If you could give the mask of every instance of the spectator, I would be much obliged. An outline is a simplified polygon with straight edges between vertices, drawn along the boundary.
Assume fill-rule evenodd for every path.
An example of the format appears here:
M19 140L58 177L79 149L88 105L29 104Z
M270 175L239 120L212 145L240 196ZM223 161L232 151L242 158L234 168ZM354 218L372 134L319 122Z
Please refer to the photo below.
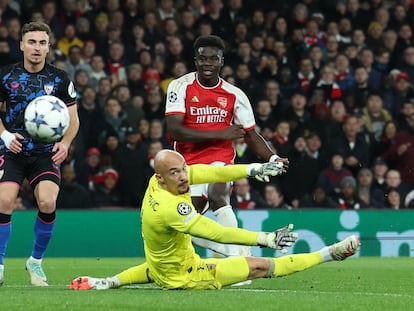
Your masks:
M90 193L82 186L76 181L76 172L74 168L70 165L66 164L61 167L61 173L62 177L61 186L58 196L57 201L57 206L61 209L79 209L83 210L88 209L92 207Z
M305 194L303 198L301 199L300 206L302 208L337 208L337 205L330 196L328 196L323 186L316 185L313 189L312 193L308 194Z
M61 38L63 35L63 22L57 15L57 7L56 0L46 0L41 2L41 12L45 23L46 23L50 26L54 33L56 37L57 38Z
M293 144L293 148L291 153L289 156L290 164L288 172L282 177L283 194L285 195L287 201L295 208L299 207L301 198L306 194L311 193L320 172L318 166L317 160L310 157L306 152L306 142L304 136L297 136Z
M402 199L401 194L397 188L390 187L387 191L385 195L385 208L395 210L405 209L404 201Z
M116 97L108 97L105 104L104 113L104 119L105 123L104 127L100 133L98 141L98 145L103 145L107 135L110 133L116 133L121 143L125 141L125 133L129 123L126 122L127 116L124 110L123 110L119 101Z
M267 208L267 204L261 196L259 192L251 188L248 178L244 178L234 182L234 190L231 195L230 202L233 208L241 210L242 209L246 209L250 210L255 209L260 209Z
M80 70L84 70L90 73L91 69L91 68L89 64L84 62L81 58L81 47L77 45L73 45L69 47L67 60L65 62L67 68L67 72L71 80L74 80L75 75L76 71Z
M148 162L148 154L147 147L141 143L141 135L136 127L129 127L126 132L126 140L120 150L120 156L119 177L120 175L119 184L119 188L121 193L122 203L123 206L134 207L136 208L140 206L144 193L146 185L145 182L146 182L145 178L136 178L142 175Z
M290 129L291 137L295 137L299 135L304 134L306 129L309 129L311 120L311 116L310 112L306 108L307 100L304 94L300 89L296 89L293 93L291 99L291 104L289 108L283 113L282 118L288 121L290 125Z
M282 99L287 100L293 96L296 91L296 90L300 89L300 84L297 78L296 74L294 74L292 69L289 65L285 64L280 67L278 74L279 87L281 91Z
M356 176L358 170L362 167L367 167L371 158L370 149L370 144L359 134L360 128L357 117L353 115L349 115L344 121L342 127L342 132L339 136L332 140L330 145L331 154L336 153L341 154L344 159L345 167L349 169Z
M113 169L109 168L104 171L102 184L98 185L97 189L93 194L93 206L98 208L107 207L119 207L122 201L120 194L117 188L117 184L119 179L119 175L117 171Z
M390 52L390 60L389 65L390 63L390 68L395 68L395 66L399 63L400 59L400 57L399 53L397 49L397 40L398 36L395 30L396 28L385 30L382 37L382 46Z
M10 50L8 55L12 63L22 61L23 59L23 54L21 50L20 51L21 27L21 23L19 19L20 18L14 17L9 19L5 22L7 29L8 33L7 40L9 47Z
M347 176L352 176L352 172L343 166L344 162L342 155L338 154L333 154L331 158L330 165L322 170L318 177L317 181L317 185L319 185L325 189L327 195L332 197L340 193L340 183L343 178Z
M148 147L148 164L146 168L145 169L145 177L148 182L149 180L155 172L154 169L154 159L157 153L163 149L164 149L162 142L157 140L154 140L149 142Z
M150 121L154 119L164 119L165 115L165 106L163 102L163 95L161 89L157 89L153 88L155 89L150 89L147 94L144 106L145 117Z
M310 132L309 134L305 136L306 142L306 151L309 156L314 159L317 160L318 165L318 169L321 170L328 166L328 158L327 151L322 144L321 138L319 134L315 132Z
M279 84L276 79L269 79L271 80L267 80L264 84L264 92L263 97L268 100L270 101L272 108L272 115L277 116L279 116L288 106L289 108L289 101L285 100L283 102L280 95L280 91Z
M164 94L166 94L169 83L173 80L184 75L189 72L187 63L183 60L178 60L174 62L170 73L167 73L166 78L161 81L160 85Z
M112 86L116 86L122 84L127 84L127 76L126 69L129 63L127 57L125 53L125 47L123 43L119 41L110 42L108 50L109 52L109 57L106 63L106 72L108 72L111 78Z
M109 77L108 76L104 69L105 69L105 64L102 55L96 54L91 56L90 65L91 69L88 73L89 79L89 85L93 86L96 90L98 88L98 84L101 78Z
M75 27L76 36L82 41L86 44L86 42L90 42L88 43L91 44L91 48L93 45L93 51L96 51L96 45L94 41L92 39L92 27L90 19L84 16L78 18L76 22Z
M271 142L272 142L273 147L279 156L283 157L287 157L290 153L292 148L291 144L289 140L290 134L290 123L285 120L281 120L276 124L276 128Z
M74 24L66 24L64 30L64 36L58 40L57 45L57 46L64 54L67 59L69 56L69 51L72 46L77 46L81 49L83 48L84 44L84 43L76 34L76 29Z
M414 86L414 39L412 39L411 45L407 46L404 50L403 58L401 63L397 68L404 72L408 73L410 83Z
M399 70L392 70L389 75L390 87L384 94L384 108L388 110L392 115L393 117L397 117L402 108L405 101L410 97L414 96L414 91L413 84L410 83L410 79L407 73Z
M95 147L92 147L87 150L85 159L80 164L78 168L78 172L76 173L79 184L86 189L92 194L95 191L98 184L102 183L103 179L102 177L103 175L100 164L101 157L101 153L99 149Z
M348 58L345 54L339 53L338 53L335 59L336 76L335 79L341 90L343 94L344 93L353 87L356 83L353 70L351 66Z
M79 119L82 125L79 130L77 142L80 144L80 152L84 153L83 149L87 150L86 149L97 144L100 133L104 126L104 118L102 109L97 105L96 98L96 90L92 87L88 86L82 91L82 95L80 100L78 106Z
M337 56L338 56L339 52L339 43L337 40L336 36L332 35L328 35L326 39L326 47L322 61L325 63L334 63Z
M397 134L392 142L389 154L386 159L390 164L398 170L401 175L404 190L407 192L414 188L414 172L412 169L412 164L414 160L414 112L408 117L407 121L410 128L409 130L404 130L398 133Z
M399 128L397 123L393 120L389 120L384 124L381 135L379 140L373 142L373 157L376 158L378 157L385 158L387 157L392 143L396 135L399 131Z
M367 48L366 41L366 36L363 30L358 28L355 28L352 34L352 42L356 47L359 54L364 48Z
M236 86L243 90L251 101L254 102L257 100L258 96L259 83L258 82L252 74L251 68L250 68L248 64L244 63L240 63L236 66L235 73L235 78Z
M364 203L367 207L372 208L384 208L383 202L383 198L384 194L381 190L374 188L373 183L373 174L370 169L366 168L361 168L358 173L357 178L357 191L358 199Z
M366 45L372 50L374 51L381 47L382 45L382 38L384 27L380 23L376 21L371 21L367 29Z
M282 209L289 210L293 209L293 207L287 203L285 202L283 193L278 185L274 183L269 183L264 186L264 197L268 208L273 209Z
M322 47L318 45L314 44L316 45L312 45L309 49L309 57L311 60L313 68L313 71L316 77L318 77L320 76L320 72L322 68L325 64L323 60L322 61L323 55Z
M368 85L368 72L366 68L362 66L356 67L354 72L355 80L355 84L351 88L346 91L346 96L351 97L352 101L347 101L346 111L350 114L361 112L365 105L367 101L368 96L370 92L370 89Z
M408 23L403 23L398 29L397 50L406 52L406 49L413 46L413 33L412 26ZM406 56L410 57L404 53L402 61L406 62L408 60Z
M376 158L374 162L372 167L373 177L373 182L372 182L374 190L380 190L384 195L387 188L386 179L386 175L388 171L388 166L386 162L381 158Z
M259 132L265 127L268 127L273 128L277 121L275 117L272 113L272 107L269 100L265 99L263 99L258 101L255 105L254 110L256 121L256 125Z
M314 73L313 70L312 62L310 58L301 58L300 63L299 70L297 76L300 82L301 87L303 91L304 91L307 98L309 98L311 93L311 85L315 85L314 79L316 78Z
M148 139L147 144L152 141L159 141L163 144L163 149L171 149L171 143L166 136L166 132L165 134L163 119L153 119L150 121L149 130L149 135Z
M404 202L406 196L409 192L402 182L401 175L399 171L394 169L391 169L387 171L385 180L386 186L386 188L384 194L385 194L387 193L389 189L394 188L399 192L402 202ZM384 196L384 200L386 199L385 195Z
M111 80L109 76L101 78L98 82L98 86L96 91L94 88L95 93L95 97L96 103L99 108L99 109L103 110L107 97L111 96L112 89Z
M336 82L335 73L335 69L330 65L324 65L321 71L319 80L316 83L316 88L320 88L323 89L324 93L324 103L325 101L329 107L334 99L342 97L342 91L338 84Z
M364 116L365 124L365 128L368 132L368 133L372 134L376 142L380 141L385 123L392 120L392 116L387 110L383 108L383 100L382 95L377 91L372 90L368 95L367 100L366 107L361 110Z
M400 130L410 130L409 120L412 113L413 114L414 112L414 93L412 97L408 97L405 99L401 109L396 119L397 122Z
M342 179L340 183L340 193L336 196L335 201L338 205L340 209L349 209L358 210L367 208L367 205L358 198L357 191L357 183L354 177L348 176Z
M371 88L376 89L380 89L382 85L382 81L383 75L380 71L376 70L373 66L374 62L374 55L372 49L368 48L369 47L365 47L359 52L358 59L359 61L361 66L365 67L368 73L368 86Z
M87 71L83 69L80 69L75 72L74 81L73 81L78 94L78 99L80 99L80 97L84 88L87 86L90 86L89 80L89 76Z
M118 169L120 162L120 151L121 143L118 136L116 132L109 132L106 136L105 140L102 146L100 146L100 150L102 150L101 155L101 165L103 169L111 168Z

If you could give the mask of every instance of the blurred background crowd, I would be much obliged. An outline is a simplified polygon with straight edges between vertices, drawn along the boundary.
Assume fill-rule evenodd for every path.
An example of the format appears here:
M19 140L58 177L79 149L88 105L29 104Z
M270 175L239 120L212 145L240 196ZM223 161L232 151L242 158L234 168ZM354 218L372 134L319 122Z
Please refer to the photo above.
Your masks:
M271 184L261 184L245 179L235 182L232 198L232 207L240 209L270 208L274 209L317 208L363 209L370 208L406 209L414 207L414 19L414 0L304 0L300 1L258 0L27 0L0 0L0 66L19 61L23 58L19 46L21 25L29 21L42 21L50 25L53 32L48 61L67 72L76 85L81 126L79 133L70 149L70 155L62 167L62 183L58 203L60 209L139 207L148 179L153 174L153 157L160 149L172 147L164 122L165 94L170 81L194 69L192 44L198 35L218 34L226 41L225 63L221 75L226 80L242 89L248 96L256 116L257 129L279 155L291 159L288 174L272 179ZM235 142L236 163L259 162L241 139ZM24 185L16 205L22 209L33 207L34 202L30 188Z

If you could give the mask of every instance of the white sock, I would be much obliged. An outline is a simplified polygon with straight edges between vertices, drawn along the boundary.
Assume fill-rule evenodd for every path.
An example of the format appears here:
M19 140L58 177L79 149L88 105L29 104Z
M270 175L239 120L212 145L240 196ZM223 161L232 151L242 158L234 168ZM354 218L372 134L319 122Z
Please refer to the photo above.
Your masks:
M223 226L237 228L238 226L238 222L235 214L231 205L226 205L213 212L217 218L217 222ZM251 247L242 245L225 244L226 253L224 254L227 256L251 256Z
M217 222L223 226L228 227L232 227L237 228L238 226L238 222L235 214L233 210L231 205L227 205L220 208L213 212L214 214L217 218Z
M42 263L42 259L37 259L31 256L30 256L29 260L33 262L35 262L39 264L41 264Z
M332 261L332 259L333 259L329 250L330 247L328 246L326 247L324 247L319 251L321 255L323 262Z
M119 277L114 276L112 277L108 277L107 280L110 284L110 288L116 288L120 287L120 282L118 278Z

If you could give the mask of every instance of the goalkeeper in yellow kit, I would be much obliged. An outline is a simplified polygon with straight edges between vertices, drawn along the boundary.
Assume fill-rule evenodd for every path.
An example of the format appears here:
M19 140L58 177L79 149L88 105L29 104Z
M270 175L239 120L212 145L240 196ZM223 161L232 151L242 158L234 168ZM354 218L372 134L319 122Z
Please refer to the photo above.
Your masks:
M149 183L144 199L141 212L142 228L146 261L145 263L128 269L112 277L100 278L84 276L74 279L70 285L70 289L79 290L116 288L125 285L148 283L154 282L164 289L219 289L224 286L251 279L267 277L278 277L294 273L330 260L342 260L356 253L360 244L357 236L351 236L341 242L312 253L292 255L275 258L247 257L235 257L202 259L196 254L191 241L191 235L222 243L226 243L268 247L286 252L285 248L290 246L297 240L297 234L291 232L293 225L289 225L272 233L254 232L237 228L224 227L197 212L192 204L189 189L190 184L226 182L252 176L265 182L271 176L281 174L283 169L276 161L262 164L257 163L246 165L232 165L220 167L199 164L187 166L183 157L177 152L170 150L161 150L155 158L155 173Z

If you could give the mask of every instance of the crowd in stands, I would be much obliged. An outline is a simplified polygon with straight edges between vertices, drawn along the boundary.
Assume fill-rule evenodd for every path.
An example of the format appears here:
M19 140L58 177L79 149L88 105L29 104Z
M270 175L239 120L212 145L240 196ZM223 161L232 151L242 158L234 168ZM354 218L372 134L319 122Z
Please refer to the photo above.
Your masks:
M163 122L166 91L170 80L194 70L192 43L198 35L216 34L223 38L227 45L221 77L245 91L250 100L257 120L257 129L280 156L290 158L290 168L284 176L273 178L270 184L260 184L252 180L242 180L235 183L232 201L233 207L243 209L272 208L292 209L310 207L352 209L382 208L393 209L414 208L414 0L304 0L300 1L234 0L56 0L32 1L2 0L0 4L0 65L21 60L22 56L19 46L20 26L27 21L43 21L50 25L53 33L48 61L67 72L76 85L80 120L80 131L71 148L69 157L62 166L62 184L58 208L79 208L116 206L139 207L148 179L153 174L153 155L161 149L173 147ZM258 161L243 141L235 142L236 164ZM18 204L29 208L33 203L29 190L23 186Z

